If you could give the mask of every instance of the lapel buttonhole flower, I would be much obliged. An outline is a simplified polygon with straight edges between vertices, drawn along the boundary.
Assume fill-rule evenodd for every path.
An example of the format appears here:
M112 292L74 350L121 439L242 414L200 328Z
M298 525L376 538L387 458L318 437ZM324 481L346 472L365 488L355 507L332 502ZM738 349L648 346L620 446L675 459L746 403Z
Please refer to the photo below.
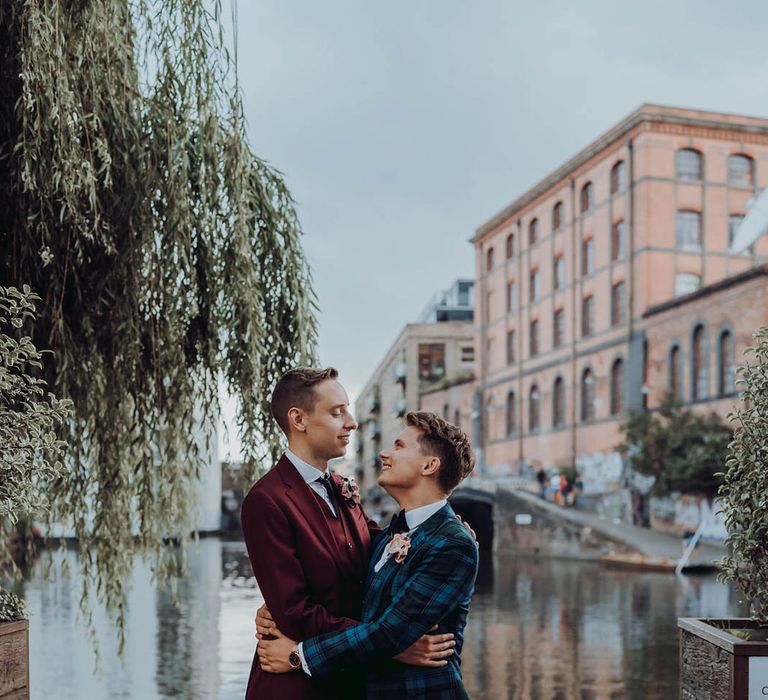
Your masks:
M394 557L396 563L401 564L404 562L411 545L410 533L396 533L392 538L390 542L387 546L387 552Z
M341 489L341 494L343 498L347 503L350 508L353 508L360 503L360 489L353 476L348 476L343 478Z

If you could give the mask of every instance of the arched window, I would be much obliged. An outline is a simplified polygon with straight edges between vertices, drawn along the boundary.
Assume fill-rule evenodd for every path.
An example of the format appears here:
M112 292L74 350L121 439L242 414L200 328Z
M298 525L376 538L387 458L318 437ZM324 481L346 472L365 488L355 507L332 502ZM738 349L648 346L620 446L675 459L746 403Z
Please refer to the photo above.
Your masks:
M493 246L487 250L486 259L486 270L491 271L494 266L494 251Z
M682 381L683 375L682 354L679 345L675 344L670 350L669 357L669 391L677 400L682 400L683 396L683 388Z
M553 389L552 406L553 415L552 419L553 427L559 427L565 424L565 389L563 377L557 377L554 383Z
M676 214L676 243L678 248L697 250L701 249L701 213L696 211L684 210L679 210Z
M708 381L707 370L706 335L705 329L703 325L698 325L694 331L692 339L692 398L694 401L706 398Z
M509 391L507 395L506 416L506 435L514 435L517 431L516 406L516 399L514 391Z
M581 323L582 337L587 337L593 334L594 330L594 303L593 296L590 295L582 299L582 308Z
M535 384L530 388L529 399L529 431L534 432L538 431L540 427L540 393L537 385Z
M443 419L448 422L450 413L448 412L450 411L448 402L447 404L446 402L443 407Z
M591 369L588 368L583 371L581 382L581 420L585 422L594 419L595 413L595 380Z
M554 206L552 212L552 231L558 231L563 226L564 222L564 206L562 202L557 202Z
M732 333L728 330L723 330L720 334L718 342L718 395L722 397L735 393L735 374L734 355L733 338Z
M514 234L508 234L506 241L506 255L507 259L513 258L514 254Z
M676 177L680 179L697 181L702 179L702 156L700 152L694 149L686 148L677 151L676 156Z
M507 330L507 347L506 345L507 364L509 365L513 364L516 360L516 338L514 329Z
M461 418L460 411L457 407L454 412L454 424L456 427L460 427L461 422Z
M529 278L529 285L530 301L533 302L537 301L541 296L541 279L539 271L536 267L530 271Z
M611 370L611 394L610 407L611 415L616 415L622 412L624 408L624 388L625 378L624 363L622 359L616 359L613 364Z
M553 267L553 285L556 290L564 289L565 285L565 267L566 269L565 260L563 254L559 254L554 258Z
M627 310L625 285L623 281L612 286L611 299L611 322L613 326L620 325L626 322Z
M506 305L507 313L513 313L517 311L517 291L516 284L514 280L510 280L507 284L507 290Z
M611 194L616 194L624 191L626 187L626 167L624 161L618 161L613 167L611 171L610 184L610 190Z
M735 154L728 157L728 184L732 186L743 187L752 187L754 183L754 162L752 158L746 155L740 154Z
M594 199L593 186L591 182L587 182L582 188L580 197L581 213L589 212L594 207Z
M529 245L535 244L538 239L538 225L539 223L537 218L533 218L529 224Z

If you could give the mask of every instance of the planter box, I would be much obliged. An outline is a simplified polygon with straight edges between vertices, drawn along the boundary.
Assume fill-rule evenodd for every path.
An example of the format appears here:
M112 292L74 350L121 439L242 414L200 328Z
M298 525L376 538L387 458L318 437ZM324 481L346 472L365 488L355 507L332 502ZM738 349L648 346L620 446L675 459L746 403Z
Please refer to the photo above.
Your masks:
M28 622L24 621L0 623L0 700L29 700L29 662L28 639Z
M747 619L705 619L681 618L677 621L680 632L680 700L765 700L768 696L768 641L748 641L728 631L749 631L761 640L768 640L768 631Z

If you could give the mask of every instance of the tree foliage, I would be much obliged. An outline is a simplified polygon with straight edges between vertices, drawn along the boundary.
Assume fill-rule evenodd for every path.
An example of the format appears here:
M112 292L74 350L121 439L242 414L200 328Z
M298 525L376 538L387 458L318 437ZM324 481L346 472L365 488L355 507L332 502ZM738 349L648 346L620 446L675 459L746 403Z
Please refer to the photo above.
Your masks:
M730 552L721 562L721 579L734 582L744 593L746 600L750 602L753 618L768 627L768 443L766 439L768 432L768 328L764 327L754 334L754 345L746 351L749 359L740 369L740 387L743 392L743 402L734 415L736 430L728 451L725 473L720 491L720 503L729 532L726 542Z
M731 431L716 413L700 414L683 408L680 402L669 394L663 399L658 411L632 411L620 428L624 436L624 442L616 448L626 455L630 467L641 474L655 476L653 494L662 496L674 491L685 493L705 493L711 497L716 493L720 481L717 474L722 472L728 444L731 438Z
M53 358L39 373L58 396L73 401L73 415L62 436L71 447L67 473L52 489L48 522L67 522L76 533L86 589L92 584L122 624L124 589L135 552L152 553L160 578L175 570L175 559L163 543L167 537L185 539L194 528L194 486L201 465L199 427L208 428L217 420L220 382L238 400L238 432L250 478L278 451L280 436L269 415L267 398L278 375L289 366L313 360L315 340L314 302L293 201L281 175L253 154L248 145L235 73L224 43L219 4L198 0L6 0L0 6L0 220L0 285L32 287L42 297L32 341L53 351Z

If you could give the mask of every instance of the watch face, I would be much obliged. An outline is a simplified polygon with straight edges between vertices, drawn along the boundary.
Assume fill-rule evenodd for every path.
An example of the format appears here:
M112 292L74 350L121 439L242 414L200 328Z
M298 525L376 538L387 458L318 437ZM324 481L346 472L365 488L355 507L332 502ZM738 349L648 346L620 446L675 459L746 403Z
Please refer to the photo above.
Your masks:
M296 650L295 650L290 653L288 658L289 664L294 668L300 668L301 664L300 656Z

